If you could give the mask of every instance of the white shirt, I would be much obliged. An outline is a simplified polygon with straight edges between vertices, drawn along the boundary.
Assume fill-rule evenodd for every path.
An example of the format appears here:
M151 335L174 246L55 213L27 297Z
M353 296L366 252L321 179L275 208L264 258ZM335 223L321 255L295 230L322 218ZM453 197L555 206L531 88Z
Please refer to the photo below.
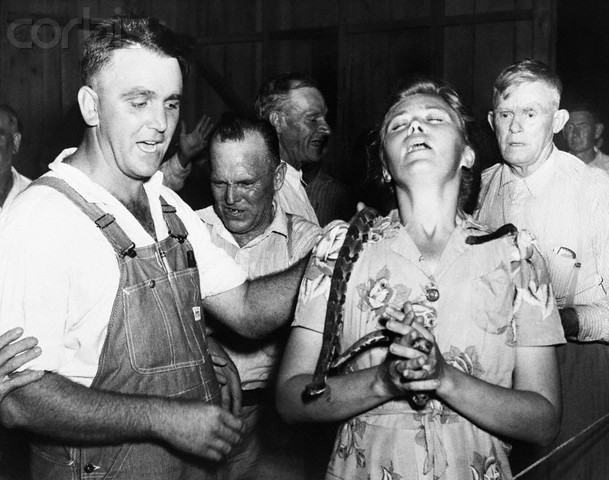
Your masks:
M294 215L292 219L292 232L288 233L288 219L281 207L276 206L273 221L262 234L240 247L230 232L226 228L211 206L196 212L210 232L212 242L223 249L248 272L248 278L252 279L283 270L296 262L310 252L321 230L318 226L300 216ZM227 345L223 344L238 369L242 385L245 389L266 387L269 378L273 376L278 366L283 343L271 338L271 341L258 341L256 349L232 349ZM287 246L290 238L292 246Z
M0 214L8 208L13 202L19 193L20 193L31 183L30 179L18 173L16 169L13 166L11 169L13 180L13 184L10 191L3 204L4 205L0 205Z
M56 372L84 385L90 385L97 371L98 360L106 335L107 327L119 283L119 268L113 248L95 224L64 195L50 187L31 187L22 193L0 220L0 332L21 325L26 334L38 337L43 354L28 364L28 368L41 369ZM245 282L246 274L224 251L211 243L208 232L195 213L172 191L161 185L163 175L157 172L144 186L149 201L157 237L164 240L168 233L158 198L160 193L174 207L188 232L199 269L202 298L224 292ZM76 150L68 148L50 166L49 174L64 179L86 199L112 215L137 247L151 245L154 240L124 206L106 190L92 181L81 171L61 161Z
M609 286L609 175L588 166L576 157L554 148L550 156L535 172L524 178L514 175L506 164L496 164L483 172L477 219L495 228L507 223L512 223L520 229L527 229L535 236L548 268L557 302L562 306L574 306L579 319L579 341L609 341L609 298L606 291ZM571 294L574 294L572 305L568 305ZM577 263L582 264L578 270Z
M319 223L316 214L307 195L302 177L302 172L297 170L286 162L282 161L287 166L284 183L281 188L275 195L275 199L279 205L285 212L295 214L305 218L319 226Z
M599 168L609 172L609 155L603 154L601 150L596 147L594 149L596 153L593 161L588 164L589 166Z

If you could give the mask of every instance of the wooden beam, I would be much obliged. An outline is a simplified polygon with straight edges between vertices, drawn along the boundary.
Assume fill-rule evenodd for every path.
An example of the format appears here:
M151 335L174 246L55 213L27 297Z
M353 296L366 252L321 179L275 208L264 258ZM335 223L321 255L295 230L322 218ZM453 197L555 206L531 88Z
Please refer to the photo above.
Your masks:
M196 67L195 69L214 90L226 105L232 110L240 115L251 116L255 115L253 106L242 100L240 96L232 89L226 78L216 71L214 67L205 56L195 50L192 55L192 60Z

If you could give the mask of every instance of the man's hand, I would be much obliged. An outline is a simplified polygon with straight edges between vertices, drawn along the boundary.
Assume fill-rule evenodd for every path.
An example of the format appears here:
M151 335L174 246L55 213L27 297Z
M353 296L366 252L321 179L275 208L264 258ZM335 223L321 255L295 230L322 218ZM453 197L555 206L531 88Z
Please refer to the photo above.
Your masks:
M240 377L237 369L230 357L225 351L211 336L207 337L209 351L213 362L216 376L221 387L222 401L222 406L237 416L241 416L241 410L242 394Z
M44 375L44 371L30 371L26 370L19 373L13 373L14 371L41 354L41 349L35 345L39 342L35 338L29 337L16 341L23 333L22 328L15 328L7 332L0 336L0 403L6 395L15 389L40 379Z
M205 115L204 114L192 132L186 134L186 126L184 121L181 122L181 132L179 140L179 160L184 168L191 161L193 157L200 153L207 145L209 141L209 136L214 126L209 116Z
M159 413L157 422L154 428L156 436L182 451L212 461L219 461L225 458L240 441L245 430L244 423L222 408L197 401L172 401L171 408L163 408Z

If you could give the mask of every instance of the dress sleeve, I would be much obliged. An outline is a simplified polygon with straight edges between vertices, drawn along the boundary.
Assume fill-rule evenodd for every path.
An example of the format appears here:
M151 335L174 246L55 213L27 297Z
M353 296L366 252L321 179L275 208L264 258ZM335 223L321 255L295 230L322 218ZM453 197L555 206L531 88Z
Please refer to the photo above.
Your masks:
M324 229L312 252L300 289L293 327L300 326L323 334L328 299L329 297L332 274L337 257L346 235L348 227L347 223L340 221L334 221L327 225Z
M535 242L527 231L521 231L514 237L515 247L510 263L512 280L515 287L515 292L513 304L513 316L514 346L540 346L553 345L565 343L564 333L550 282L549 274L542 256Z

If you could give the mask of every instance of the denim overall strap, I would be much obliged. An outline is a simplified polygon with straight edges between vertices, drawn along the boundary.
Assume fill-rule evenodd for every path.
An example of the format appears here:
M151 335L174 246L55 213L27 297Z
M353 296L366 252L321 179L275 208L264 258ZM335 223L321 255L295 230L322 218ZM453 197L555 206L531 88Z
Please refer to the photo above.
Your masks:
M62 193L74 203L99 227L111 244L117 254L121 256L132 255L135 245L117 223L112 215L105 212L95 204L87 202L80 194L65 181L57 177L43 176L32 182L29 188L37 186L47 186L55 189Z
M171 235L149 246L133 248L133 255L122 253L127 242L120 237L109 240L114 247L120 271L120 281L99 362L98 370L91 386L96 389L129 394L157 396L201 402L202 408L206 404L220 405L220 392L207 347L198 273L192 247L187 238L187 231L173 208L164 202L163 215ZM83 480L87 479L124 480L143 478L150 480L198 480L219 478L216 467L170 449L158 442L134 442L115 445L97 445L75 446L37 444L32 447L32 478L43 480ZM90 205L81 209L94 221L100 217ZM117 231L112 223L102 230L107 237ZM79 208L85 199L67 194ZM66 189L55 181L53 185L44 183L65 193Z

